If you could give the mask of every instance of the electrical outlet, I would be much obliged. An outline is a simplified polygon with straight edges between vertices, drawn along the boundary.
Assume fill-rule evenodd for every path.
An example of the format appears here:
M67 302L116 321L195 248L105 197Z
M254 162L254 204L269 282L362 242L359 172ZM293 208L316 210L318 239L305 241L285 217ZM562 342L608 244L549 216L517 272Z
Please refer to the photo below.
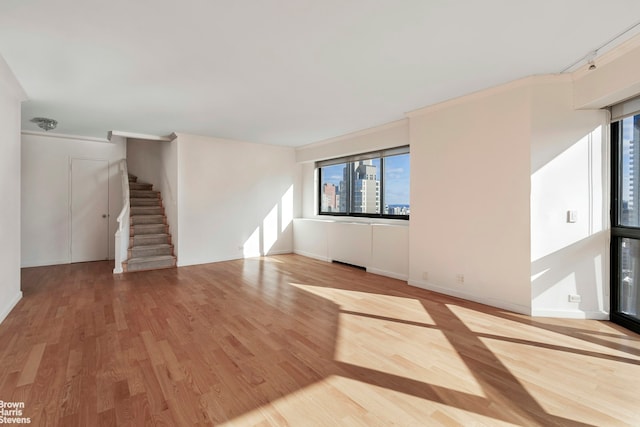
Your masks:
M428 272L423 272L422 277L422 278L424 281L428 281Z
M457 274L456 277L456 282L459 284L464 284L464 274Z
M576 303L582 302L581 301L581 297L580 295L576 295L570 294L568 297L569 302Z

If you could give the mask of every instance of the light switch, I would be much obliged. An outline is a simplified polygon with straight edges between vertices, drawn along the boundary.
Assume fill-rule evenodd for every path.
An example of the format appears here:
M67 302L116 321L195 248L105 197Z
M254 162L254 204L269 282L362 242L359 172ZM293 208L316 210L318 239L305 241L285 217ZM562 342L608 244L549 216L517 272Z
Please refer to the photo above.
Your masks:
M567 211L567 222L570 223L576 223L578 218L578 212L575 210L571 210Z

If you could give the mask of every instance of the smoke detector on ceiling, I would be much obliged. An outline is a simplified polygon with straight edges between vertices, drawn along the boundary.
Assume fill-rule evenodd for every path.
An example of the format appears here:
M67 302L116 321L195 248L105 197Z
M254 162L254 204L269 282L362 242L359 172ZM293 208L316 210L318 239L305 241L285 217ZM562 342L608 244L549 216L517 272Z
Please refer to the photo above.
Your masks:
M56 120L48 118L38 117L34 117L36 118L31 119L31 122L35 123L41 128L47 131L55 129L58 123Z

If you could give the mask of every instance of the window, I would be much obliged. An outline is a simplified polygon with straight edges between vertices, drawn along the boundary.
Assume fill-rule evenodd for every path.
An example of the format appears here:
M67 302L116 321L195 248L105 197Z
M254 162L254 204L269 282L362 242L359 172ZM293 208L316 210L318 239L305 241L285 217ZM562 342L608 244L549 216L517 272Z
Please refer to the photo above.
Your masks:
M316 164L319 176L319 215L341 215L409 219L410 210L409 197L409 147L400 147L392 149L323 161Z
M613 322L640 333L640 97L636 97L611 107L612 122L610 127L611 131L611 157L612 161L611 172L611 249L610 318Z
M611 124L612 158L611 241L611 310L610 317L612 321L640 333L640 171L640 113L631 116L623 117Z
M348 165L345 163L324 167L321 182L321 212L330 213L346 213L346 204L344 200L342 200L340 189L343 182L344 171L347 166Z

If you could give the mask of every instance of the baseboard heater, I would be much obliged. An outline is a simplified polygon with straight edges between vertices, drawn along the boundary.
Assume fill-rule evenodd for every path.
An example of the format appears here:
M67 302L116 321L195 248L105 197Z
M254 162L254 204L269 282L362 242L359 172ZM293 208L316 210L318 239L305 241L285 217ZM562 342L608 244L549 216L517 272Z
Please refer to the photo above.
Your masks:
M341 261L335 260L330 261L333 263L334 263L350 267L366 271L366 267L353 264Z

